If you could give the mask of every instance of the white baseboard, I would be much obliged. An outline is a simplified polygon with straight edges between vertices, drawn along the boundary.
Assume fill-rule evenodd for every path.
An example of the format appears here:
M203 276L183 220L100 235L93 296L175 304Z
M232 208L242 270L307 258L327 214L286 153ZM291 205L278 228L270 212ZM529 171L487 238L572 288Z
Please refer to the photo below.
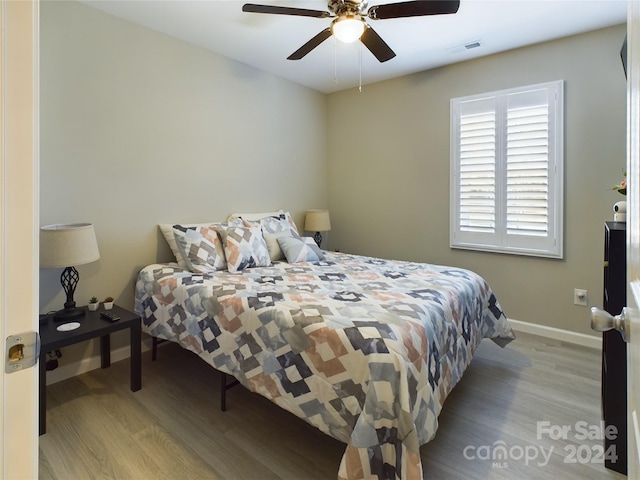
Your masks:
M597 349L601 349L602 341L600 336L589 335L541 325L509 319L514 331L532 334L544 337L593 348ZM47 385L55 383L92 370L100 368L101 364L101 360L99 355L91 357L84 358L79 361L74 362L60 366L54 370L47 372ZM111 351L111 363L130 358L130 347L126 346ZM151 349L151 339L144 339L142 345L142 351L145 352Z
M509 320L515 333L520 332L527 333L579 345L597 349L601 349L602 345L602 339L601 335L589 335L565 330L547 326L510 319Z

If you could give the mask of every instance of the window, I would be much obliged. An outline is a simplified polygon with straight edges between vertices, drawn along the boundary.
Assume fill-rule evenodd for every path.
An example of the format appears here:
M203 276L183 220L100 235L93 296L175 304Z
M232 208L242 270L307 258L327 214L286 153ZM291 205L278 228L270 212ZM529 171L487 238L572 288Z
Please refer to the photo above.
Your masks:
M459 248L558 258L563 256L562 226L563 210L563 81L548 83L467 97L451 99L451 207L450 243L452 248Z

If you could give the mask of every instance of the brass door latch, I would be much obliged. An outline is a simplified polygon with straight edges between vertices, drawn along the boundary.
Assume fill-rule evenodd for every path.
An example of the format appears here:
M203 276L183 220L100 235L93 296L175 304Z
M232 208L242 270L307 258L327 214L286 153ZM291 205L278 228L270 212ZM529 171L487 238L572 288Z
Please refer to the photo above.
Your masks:
M5 373L13 373L34 366L37 362L40 352L40 339L38 333L32 331L6 337L6 347L7 357L5 360Z

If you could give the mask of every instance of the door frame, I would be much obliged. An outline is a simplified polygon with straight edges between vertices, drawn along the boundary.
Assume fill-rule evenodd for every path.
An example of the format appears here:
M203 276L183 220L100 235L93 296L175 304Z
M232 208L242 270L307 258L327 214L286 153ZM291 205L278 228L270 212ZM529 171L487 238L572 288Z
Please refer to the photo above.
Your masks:
M17 479L38 479L38 368L30 368L11 373L5 373L5 362L8 357L5 340L8 336L38 330L39 298L39 53L39 0L0 0L0 21L2 28L0 36L0 336L2 359L0 373L0 478Z

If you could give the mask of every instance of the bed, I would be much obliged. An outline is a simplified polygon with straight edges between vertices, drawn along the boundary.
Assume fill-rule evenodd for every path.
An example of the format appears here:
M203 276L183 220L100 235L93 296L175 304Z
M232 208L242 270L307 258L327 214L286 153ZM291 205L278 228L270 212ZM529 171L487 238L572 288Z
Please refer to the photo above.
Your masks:
M443 403L462 375L482 339L489 338L503 347L515 337L490 287L479 275L461 268L391 260L321 250L311 241L300 236L288 212L276 212L267 216L233 216L229 223L161 226L178 263L151 264L141 270L136 283L135 310L142 318L144 331L154 337L179 343L182 347L192 351L217 370L236 378L241 384L347 445L336 476L341 479L423 479L419 447L434 437Z

